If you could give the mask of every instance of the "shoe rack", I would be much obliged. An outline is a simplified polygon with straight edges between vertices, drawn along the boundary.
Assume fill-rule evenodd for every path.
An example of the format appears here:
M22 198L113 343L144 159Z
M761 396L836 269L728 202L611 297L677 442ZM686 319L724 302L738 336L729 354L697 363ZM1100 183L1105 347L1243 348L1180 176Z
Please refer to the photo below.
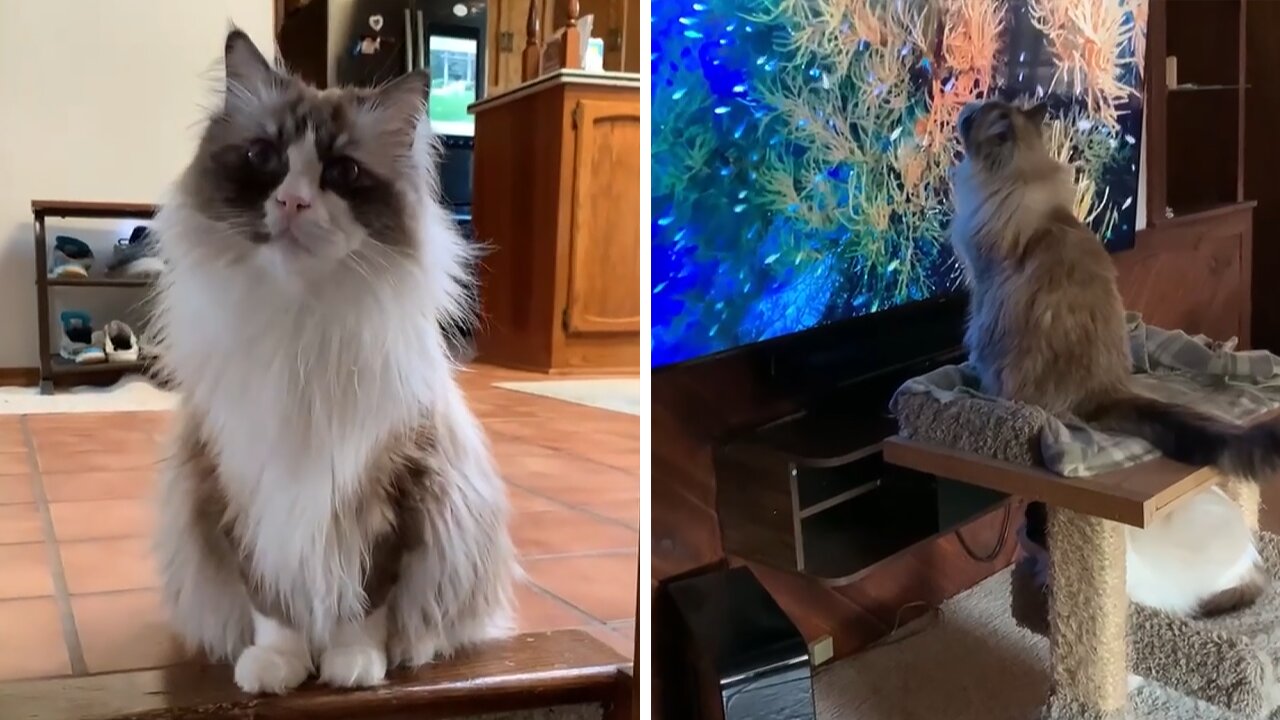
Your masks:
M145 370L147 361L106 363L79 365L60 356L54 348L54 332L50 320L50 295L59 289L68 287L85 288L90 287L107 289L144 288L151 283L146 279L93 277L85 278L49 278L49 246L46 233L46 219L51 218L129 219L148 221L154 218L156 207L148 204L47 200L32 200L31 205L33 219L37 298L37 322L40 358L40 389L42 394L52 394L55 384L71 384L95 382L103 376L117 376Z

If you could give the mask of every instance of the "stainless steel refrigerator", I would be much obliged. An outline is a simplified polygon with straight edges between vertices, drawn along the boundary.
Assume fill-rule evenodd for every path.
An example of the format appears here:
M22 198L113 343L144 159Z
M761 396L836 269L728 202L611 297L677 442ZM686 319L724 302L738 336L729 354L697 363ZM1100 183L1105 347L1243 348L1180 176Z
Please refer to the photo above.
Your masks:
M486 0L312 0L285 16L278 38L281 55L291 70L317 86L378 86L414 69L426 69L433 79L428 101L431 125L446 147L440 163L441 186L446 200L460 220L469 226L471 201L474 124L465 107L483 96L485 86Z

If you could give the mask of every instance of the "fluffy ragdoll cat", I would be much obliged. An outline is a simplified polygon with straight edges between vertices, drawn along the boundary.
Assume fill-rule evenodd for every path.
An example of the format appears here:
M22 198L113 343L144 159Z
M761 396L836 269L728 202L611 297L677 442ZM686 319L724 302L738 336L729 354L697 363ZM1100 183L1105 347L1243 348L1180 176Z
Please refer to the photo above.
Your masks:
M158 296L161 358L183 398L174 451L163 467L158 553L171 617L180 635L215 658L235 661L235 682L247 692L286 692L317 671L321 681L338 686L371 686L382 682L389 666L422 664L474 642L511 631L511 583L519 571L507 527L507 501L481 429L456 384L440 325L467 310L466 245L439 206L433 162L435 149L423 116L429 77L417 71L379 89L316 90L272 68L244 33L232 31L225 42L226 95L205 128L198 150L155 222L165 269Z
M970 287L970 316L965 342L986 393L1043 407L1051 413L1077 416L1096 426L1144 438L1169 457L1192 464L1213 464L1232 477L1260 479L1280 468L1280 432L1273 423L1243 429L1195 411L1138 395L1130 386L1131 361L1123 308L1112 261L1094 233L1072 214L1074 192L1070 169L1053 159L1043 143L1044 104L1024 110L1000 101L967 106L957 121L966 156L952 176L956 212L950 237ZM1254 541L1239 508L1216 488L1193 497L1151 527L1128 533L1128 589L1133 600L1181 614L1214 615L1254 603L1266 583Z

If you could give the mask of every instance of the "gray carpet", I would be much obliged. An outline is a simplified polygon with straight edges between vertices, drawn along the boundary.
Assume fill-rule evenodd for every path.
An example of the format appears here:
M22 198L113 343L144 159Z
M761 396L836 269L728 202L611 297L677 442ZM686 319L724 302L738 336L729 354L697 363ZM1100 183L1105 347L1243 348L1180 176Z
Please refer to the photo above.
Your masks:
M814 683L819 719L834 720L1035 720L1048 694L1048 640L1016 626L1009 609L1010 570L1005 570L944 604L940 615L922 619L900 630L901 639L821 669ZM1241 716L1231 715L1150 683L1132 692L1133 720L1242 720Z

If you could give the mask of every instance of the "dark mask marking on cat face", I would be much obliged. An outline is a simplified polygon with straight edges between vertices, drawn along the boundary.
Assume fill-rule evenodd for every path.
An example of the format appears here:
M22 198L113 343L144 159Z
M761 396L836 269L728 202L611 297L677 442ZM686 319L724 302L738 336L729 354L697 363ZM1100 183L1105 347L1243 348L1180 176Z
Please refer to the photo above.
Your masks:
M185 186L198 212L253 242L270 242L264 209L290 172L289 149L312 137L314 152L322 167L319 191L340 197L354 218L375 242L397 248L412 248L415 244L409 214L411 200L400 187L409 168L399 161L410 153L419 109L427 87L422 78L410 77L376 90L348 89L322 92L272 70L244 35L234 31L227 41L228 96L224 104L207 125Z

